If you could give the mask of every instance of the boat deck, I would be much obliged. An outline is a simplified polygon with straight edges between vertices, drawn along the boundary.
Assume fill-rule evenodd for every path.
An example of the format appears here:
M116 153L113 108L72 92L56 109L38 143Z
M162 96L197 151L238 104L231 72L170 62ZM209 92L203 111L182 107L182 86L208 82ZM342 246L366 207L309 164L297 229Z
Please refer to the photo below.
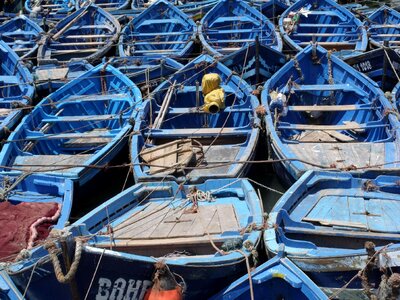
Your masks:
M65 155L59 154L57 155L43 155L21 156L17 156L13 164L13 167L16 167L20 170L32 172L44 171L47 172L56 171L60 172L60 169L66 166L72 166L69 168L65 168L64 171L72 172L77 170L87 163L85 162L92 157L92 154L83 154ZM76 165L77 167L71 167Z
M171 207L171 201L164 201L162 202L152 202L145 204L136 210L122 222L113 228L113 243L104 243L96 246L107 248L111 247L116 248L120 251L133 252L136 254L146 253L148 255L161 256L171 252L184 250L199 255L212 253L216 251L212 247L210 240L219 246L224 242L224 238L220 235L225 232L239 232L241 227L237 217L234 205L229 203L223 203L219 204L211 203L200 203L197 212L193 212L189 206L183 207Z
M335 166L338 168L345 168L353 165L357 167L375 166L383 168L385 163L385 143L324 143L318 142L312 143L287 144L288 146L295 156L303 160L311 162L318 162L318 164L325 166Z

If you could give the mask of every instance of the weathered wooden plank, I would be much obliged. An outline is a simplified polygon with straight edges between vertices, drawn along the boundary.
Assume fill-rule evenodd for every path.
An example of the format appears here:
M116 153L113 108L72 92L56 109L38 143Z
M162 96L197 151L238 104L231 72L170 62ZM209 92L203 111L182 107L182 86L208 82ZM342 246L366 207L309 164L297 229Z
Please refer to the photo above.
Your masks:
M221 232L230 231L235 231L240 229L240 228L236 215L234 207L232 204L220 204L222 205L218 205L217 212L219 217Z
M160 222L165 218L172 213L171 208L164 202L152 206L143 213L140 213L129 218L122 223L118 225L114 231L115 232L114 237L117 238L124 238L135 239L148 238L152 233Z
M153 239L158 238L167 238L172 230L178 223L181 219L184 212L184 209L180 209L176 211L174 212L176 213L167 216L163 219L164 220L157 225L156 224L154 231L150 234L149 238ZM186 222L186 220L183 221Z
M175 225L168 235L168 238L173 238L184 237L195 236L192 230L192 226L195 221L200 216L196 213L188 213L188 212L182 214L179 219L174 222ZM203 234L199 234L199 236L203 236Z
M304 105L297 105L295 106L288 106L288 110L291 111L297 111L301 112L306 111L319 111L323 112L340 111L351 111L358 110L362 109L359 105L314 105L310 106ZM369 107L365 107L364 109L372 109Z

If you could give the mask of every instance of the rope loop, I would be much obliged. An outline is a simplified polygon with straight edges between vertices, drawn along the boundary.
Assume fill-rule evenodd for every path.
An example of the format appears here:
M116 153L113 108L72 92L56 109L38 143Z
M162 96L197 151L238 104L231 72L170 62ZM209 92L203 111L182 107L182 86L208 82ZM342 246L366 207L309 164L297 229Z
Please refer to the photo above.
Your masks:
M52 241L46 243L44 248L48 250L52 262L57 280L61 283L65 284L71 282L75 275L77 271L81 257L83 245L83 240L79 238L75 238L76 245L75 248L74 261L73 261L69 270L65 276L62 270L60 262L57 256L59 250L56 246L56 244Z

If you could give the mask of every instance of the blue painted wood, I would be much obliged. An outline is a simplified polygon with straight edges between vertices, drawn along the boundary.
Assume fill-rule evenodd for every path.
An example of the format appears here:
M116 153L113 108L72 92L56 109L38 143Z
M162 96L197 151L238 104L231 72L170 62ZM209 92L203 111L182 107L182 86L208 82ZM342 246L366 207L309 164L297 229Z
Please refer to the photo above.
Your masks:
M18 300L23 299L23 295L22 294L14 284L9 276L5 271L1 270L0 273L0 295L1 299L10 300Z
M373 47L382 47L385 41L387 41L389 47L394 48L400 48L400 29L398 25L400 22L400 13L393 9L385 5L383 5L370 14L364 25L368 28L368 34L370 42Z
M116 57L109 60L108 63L119 69L124 74L128 77L140 88L145 92L147 92L147 85L149 85L149 91L151 91L170 76L184 66L172 58L156 56L138 56ZM146 82L146 72L148 72L148 82Z
M48 18L62 18L75 10L75 0L45 0L47 1L41 0L26 0L24 6L26 11L30 14L40 15L45 16Z
M292 182L297 179L308 169L320 167L343 169L350 167L350 172L360 173L380 170L393 171L398 170L398 151L389 149L398 149L398 120L386 112L394 109L393 105L384 97L383 93L372 80L359 73L334 56L329 56L328 52L321 47L314 47L310 45L271 77L265 85L261 96L263 105L268 109L265 119L274 157L280 159L291 159L277 164L282 172L277 173L288 183ZM313 166L307 163L318 164ZM276 90L276 94L270 92Z
M136 215L144 217L141 223L144 227L142 232L155 227L154 218L163 205L171 208L168 212L188 210L182 217L182 222L172 223L165 217L165 226L180 226L187 229L188 236L182 240L192 239L191 233L194 228L184 220L199 214L207 208L211 209L221 205L233 206L239 226L244 228L250 224L262 225L262 212L257 194L248 180L236 179L211 180L196 186L200 191L209 191L215 200L210 202L204 201L199 202L199 212L195 214L188 212L191 203L186 202L190 186L168 181L138 184L129 188L98 207L75 223L68 229L73 235L66 239L72 243L73 237L86 236L92 237L84 244L76 280L80 294L84 295L88 292L89 299L112 294L132 298L133 292L140 300L151 283L151 279L154 272L154 263L161 257L173 273L177 274L177 282L184 280L186 287L185 297L192 299L205 299L246 272L246 265L244 257L252 258L249 248L240 245L239 241L255 246L259 243L261 233L257 230L247 232L235 230L212 234L210 236L221 248L220 243L236 240L237 246L243 253L232 251L222 256L211 247L207 236L199 237L205 239L206 251L203 247L191 248L192 254L178 256L173 254L163 257L165 249L160 245L153 245L141 250L133 248L115 246L125 244L127 240L116 237L120 232L118 225ZM31 259L12 265L10 271L19 270L10 276L20 290L24 290L34 265L37 261L37 272L34 273L27 292L27 298L57 297L57 299L70 299L71 295L68 285L59 283L54 276L53 266L44 258L48 257L47 251L40 247L31 252ZM178 239L165 237L165 241L170 241L168 248L178 250L186 247L190 244L179 245ZM106 245L110 243L111 236L103 234L109 229L108 223L115 229L114 244L111 251ZM101 268L96 267L101 256ZM136 234L131 231L133 240Z
M243 79L255 89L259 85L263 84L277 71L285 64L286 58L283 54L267 46L259 44L258 57L255 43L252 43L247 46L245 46L239 50L232 53L226 57L222 58L221 62ZM258 82L257 79L257 66L258 68Z
M126 9L129 5L130 1L128 0L92 0L90 1L103 9L107 11L113 11ZM85 5L88 1L89 0L76 0L76 9L78 10Z
M125 76L113 67L102 64L63 86L58 90L41 101L29 115L25 117L19 126L10 136L0 155L3 165L11 168L10 173L18 172L11 167L19 164L23 170L32 170L36 172L47 172L52 175L70 178L83 184L97 174L101 169L88 167L90 166L107 164L118 153L126 142L132 127L130 121L135 115L135 105L141 102L141 95L139 89ZM61 164L67 167L56 167Z
M121 28L117 20L107 12L94 4L88 4L59 22L42 40L38 52L38 64L49 64L64 63L68 62L72 59L77 59L86 60L90 63L95 63L101 61L102 57L111 49L118 38Z
M241 299L246 300L251 298L249 279L252 281L253 295L255 299L279 299L314 300L327 300L328 298L318 287L317 285L292 262L287 258L283 257L282 253L277 253L279 254L258 267L251 272L251 280L248 274L244 275L240 278L233 282L227 287L214 296L209 300L216 300Z
M328 49L334 49L340 53L340 50L346 50L365 51L368 45L368 41L366 31L361 22L350 12L332 0L325 0L316 2L309 0L301 0L296 2L285 11L281 16L279 22L279 30L285 42L293 49L298 51L310 44L311 40L317 42L322 46Z
M219 1L217 0L191 1L180 1L172 0L168 2L170 2L179 9L194 20L200 20L204 15L207 12ZM150 6L152 1L144 0L133 0L131 4L131 10L127 11L128 15L137 15L144 11L144 10Z
M374 243L377 251L383 247L389 245L386 251L391 260L385 261L382 255L378 255L378 261L369 276L369 281L372 286L378 287L381 276L379 268L383 266L392 268L392 272L398 272L399 264L398 257L400 249L400 223L396 215L400 202L400 187L398 183L399 177L384 175L369 178L354 176L348 173L317 171L308 171L284 194L271 211L268 221L269 228L265 233L264 237L267 251L273 254L278 253L282 242L285 246L285 253L292 261L312 278L319 287L339 288L343 286L342 278L349 279L366 265L368 259L364 244L368 241ZM361 281L358 277L349 284L349 288L361 288Z
M245 164L238 164L233 162L251 160L254 156L259 133L257 125L260 121L255 112L258 102L256 98L252 95L250 86L217 60L207 55L202 55L189 63L163 83L153 92L153 99L145 103L141 109L135 121L135 130L141 133L132 137L131 148L131 157L135 180L142 181L166 179L188 182L204 181L208 178L238 177L244 174L249 167ZM205 157L194 164L199 164L197 170L189 167L182 173L178 171L169 175L162 173L149 175L149 166L143 163L140 154L143 148L147 149L170 142L188 138L194 139L194 144L204 152ZM224 100L226 107L217 113L209 114L203 112L204 97L201 92L201 84L203 76L209 73L217 73L221 78L221 86L225 92ZM164 98L175 81L175 88L163 122L159 128L151 128L160 111ZM196 109L196 81L199 86L198 92L199 102Z
M0 71L0 138L4 138L8 134L10 129L13 129L24 113L23 107L31 104L34 93L33 80L32 76L28 69L21 64L18 56L4 41L0 41L0 62L1 60Z
M40 26L35 23L25 16L21 15L10 20L4 23L0 27L0 38L10 46L18 55L22 59L27 59L34 60L36 57L36 52L38 48L38 42L40 39L42 34L44 33Z
M36 90L38 91L51 93L56 90L60 88L65 84L85 73L94 67L86 61L77 60L79 61L71 61L65 64L53 64L39 65L33 69L33 74L35 81Z
M207 13L201 21L199 29L199 37L204 48L213 56L222 56L227 55L255 41L257 36L261 44L266 45L271 47L278 51L282 51L282 41L279 35L275 32L274 25L264 16L258 11L245 2L237 0L222 0Z
M346 58L345 61L347 63L358 71L363 73L376 82L379 86L384 92L391 91L398 82L398 75L400 78L400 58L396 51L392 49L388 48L379 48L357 55L354 57Z
M118 46L119 56L123 57L132 55L139 56L156 55L180 58L187 56L191 51L193 46L196 32L196 24L186 15L171 3L165 0L159 0L153 4L130 22L126 26L122 31Z

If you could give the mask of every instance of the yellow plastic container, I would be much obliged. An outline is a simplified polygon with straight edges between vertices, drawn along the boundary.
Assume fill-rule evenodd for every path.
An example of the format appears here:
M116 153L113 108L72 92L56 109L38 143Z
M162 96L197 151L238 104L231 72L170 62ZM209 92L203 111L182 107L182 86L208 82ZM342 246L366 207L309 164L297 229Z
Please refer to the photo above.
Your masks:
M225 108L225 94L223 88L219 88L212 91L205 96L204 101L203 111L213 114L218 113L220 110Z

